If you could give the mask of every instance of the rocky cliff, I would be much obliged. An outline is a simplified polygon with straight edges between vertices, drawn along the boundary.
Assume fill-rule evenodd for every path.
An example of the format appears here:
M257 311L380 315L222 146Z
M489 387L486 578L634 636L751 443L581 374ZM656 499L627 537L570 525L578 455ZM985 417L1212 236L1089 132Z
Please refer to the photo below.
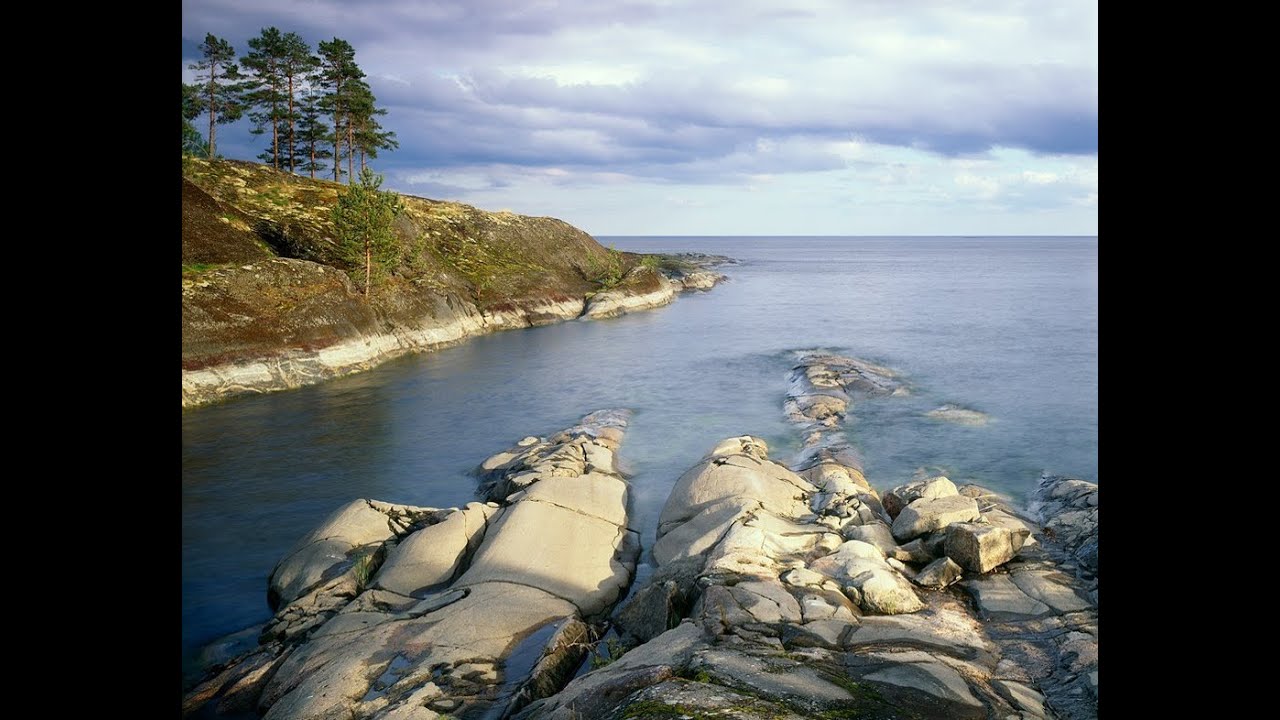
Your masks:
M398 263L366 298L350 279L359 274L339 254L329 213L342 186L333 182L304 179L254 163L187 158L182 163L182 403L191 406L238 394L292 388L368 368L401 354L441 347L480 333L541 325L574 318L597 319L670 303L682 289L707 289L722 277L705 269L708 264L622 253L603 247L586 233L556 219L485 211L462 204L404 196L405 210L395 224Z

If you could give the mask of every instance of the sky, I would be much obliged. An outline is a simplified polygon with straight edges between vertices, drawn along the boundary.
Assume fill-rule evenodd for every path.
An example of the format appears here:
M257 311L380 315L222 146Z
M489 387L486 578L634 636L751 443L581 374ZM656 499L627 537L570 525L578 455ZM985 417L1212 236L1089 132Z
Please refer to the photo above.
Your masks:
M400 147L372 164L390 190L497 210L560 218L594 235L1096 235L1098 222L1098 12L1096 0L275 0L184 0L182 6L182 78L192 83L199 42L210 32L231 42L240 55L265 26L296 32L313 45L337 36L350 42ZM218 127L218 151L227 158L252 159L269 143L242 122Z

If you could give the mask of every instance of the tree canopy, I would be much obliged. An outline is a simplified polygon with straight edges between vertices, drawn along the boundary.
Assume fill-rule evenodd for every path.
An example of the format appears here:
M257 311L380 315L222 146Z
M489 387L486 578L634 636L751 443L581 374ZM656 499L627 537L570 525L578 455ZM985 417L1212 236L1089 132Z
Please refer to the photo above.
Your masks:
M196 85L183 84L183 151L216 156L216 126L235 121L247 113L254 135L265 135L270 129L271 141L257 157L276 168L315 177L332 163L333 180L354 183L357 173L355 162L358 155L360 172L383 151L399 148L394 132L386 130L378 120L388 112L380 107L355 58L355 48L341 37L319 42L316 53L300 35L269 26L248 41L249 51L237 60L232 44L209 33L200 47L203 59L189 66L199 72ZM191 122L206 112L210 123L206 142Z

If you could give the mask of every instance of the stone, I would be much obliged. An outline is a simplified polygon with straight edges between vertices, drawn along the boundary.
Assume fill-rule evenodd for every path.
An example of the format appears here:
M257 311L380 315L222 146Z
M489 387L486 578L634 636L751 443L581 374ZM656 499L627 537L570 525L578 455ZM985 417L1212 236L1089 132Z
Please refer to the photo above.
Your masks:
M482 583L505 582L537 587L574 603L587 617L598 613L618 599L622 589L630 582L630 572L616 555L623 546L627 530L603 519L550 503L522 501L505 510L492 524L466 572L454 582L454 587L465 587ZM609 553L601 553L599 548L612 548Z
M901 545L896 546L890 554L890 556L900 561L918 564L926 564L931 562L937 557L929 549L923 539L917 538Z
M1006 680L994 680L993 684L1016 708L1036 718L1044 718L1046 714L1044 705L1045 699L1043 695L1022 683Z
M964 523L976 520L981 516L976 500L958 495L916 499L905 507L895 519L891 528L893 537L901 543L934 531L945 528L953 523Z
M993 646L984 637L980 628L965 612L952 608L944 608L926 613L885 616L863 616L859 626L846 639L844 647L852 649L900 646L925 649L935 654L943 654L962 659L991 661Z
M448 516L442 521L410 534L392 550L373 580L374 587L407 596L411 596L423 590L450 581L459 569L467 552L474 549L482 538L488 519L495 511L482 503L469 503L465 508Z
M660 565L667 565L680 559L703 555L712 549L720 540L732 525L758 505L752 500L745 498L727 498L722 501L706 507L701 513L679 524L668 526L665 531L660 527L657 541L653 548L654 559Z
M748 436L721 443L712 453L680 477L670 493L659 518L659 535L665 534L668 528L691 519L708 508L726 500L741 502L748 499L758 502L760 506L782 517L798 518L809 512L807 497L818 491L813 485L781 465L759 458L763 442ZM735 450L730 454L720 454L716 451Z
M877 521L867 524L845 528L843 533L846 538L852 540L859 540L873 545L880 549L884 555L893 556L899 547L893 536L889 526L882 522Z
M802 618L800 608L794 596L786 590L784 586L776 580L766 581L754 580L741 582L729 589L739 606L752 615L757 622L772 623L782 622L800 623Z
M795 568L782 574L780 579L786 584L799 587L810 586L817 586L822 584L826 577L820 573L804 568Z
M909 483L892 489L881 498L884 508L891 518L895 519L901 511L911 503L921 498L932 498L952 496L959 493L954 483L944 476L938 476Z
M926 695L941 706L932 717L961 718L987 718L985 706L973 695L963 677L955 670L943 663L929 659L915 662L895 663L861 677L861 681L883 685L888 685Z
M696 652L689 670L706 672L714 682L741 690L753 695L771 698L803 698L806 703L829 704L850 700L849 691L831 682L815 669L807 664L780 658L761 658L721 646Z
M843 592L823 588L816 588L806 592L797 598L805 624L820 620L837 620L848 623L854 623L861 614L856 607Z
M615 614L615 623L621 633L640 642L647 642L677 625L688 612L697 592L696 586L698 574L702 567L701 558L689 558L659 567L646 583L634 592Z
M974 597L979 609L989 617L1003 619L1013 616L1037 616L1050 613L1051 609L1048 605L1027 595L1006 575L996 574L966 581L964 585Z
M1012 530L1001 526L962 522L958 522L948 526L944 548L947 556L965 569L976 573L985 574L1012 559L1022 547L1030 532L1023 528Z
M627 489L626 483L616 477L595 472L590 472L576 477L557 477L547 478L532 485L524 497L525 501L545 502L586 514L606 521L616 526L624 525L626 521Z
M845 620L832 618L812 621L802 625L786 625L782 631L781 639L785 647L820 647L832 649L841 648L844 637L857 626Z
M1036 599L1051 607L1058 613L1065 613L1085 610L1092 607L1091 603L1078 595L1070 586L1071 579L1059 572L1053 571L1027 570L1011 574L1012 582L1029 597Z
M937 590L944 588L960 580L962 575L962 568L948 557L944 557L933 561L921 570L913 579L919 586Z
M952 404L946 404L925 413L926 417L937 420L970 426L985 426L989 420L989 416L984 413Z
M869 570L854 578L850 584L860 592L858 604L863 610L870 613L886 614L912 613L923 609L924 605L911 587L908 581L899 574L887 568Z
M619 659L600 669L575 678L557 694L533 703L515 716L519 718L592 718L605 717L614 706L640 689L657 684L673 676L675 671L687 668L694 652L707 644L699 625L688 621L627 652Z
M369 546L378 546L395 536L387 515L375 509L365 500L354 500L341 507L326 518L318 527L295 544L275 567L269 579L268 600L273 609L286 606L320 584L340 574L353 565L356 549Z

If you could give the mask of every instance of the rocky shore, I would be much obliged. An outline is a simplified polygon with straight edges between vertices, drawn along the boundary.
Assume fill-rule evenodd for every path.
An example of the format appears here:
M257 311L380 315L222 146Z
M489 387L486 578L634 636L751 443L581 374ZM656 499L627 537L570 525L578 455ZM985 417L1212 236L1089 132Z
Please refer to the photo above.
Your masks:
M557 219L485 211L465 205L403 195L405 210L394 227L402 261L369 298L352 283L346 262L337 251L329 211L342 185L292 176L255 163L204 160L184 158L182 240L182 406L190 407L237 395L289 389L364 370L404 354L442 348L480 334L578 319L600 319L669 304L683 291L710 289L725 277L711 268L729 259L706 255L645 257L604 248L588 234Z
M706 267L677 274L638 267L627 277L629 287L571 298L530 300L512 303L502 309L485 310L458 295L442 295L426 298L420 315L391 323L379 322L373 310L357 307L345 308L358 316L342 324L351 329L349 336L320 348L295 347L257 358L182 370L182 403L185 408L236 395L295 388L370 368L405 354L441 349L485 333L540 326L575 319L596 320L673 303L679 293L692 290L709 290L725 276ZM255 276L246 292L255 292L258 285L290 286L292 274L326 274L345 297L357 298L348 281L339 271L303 261L278 258L222 272L228 276L220 287L235 293L241 279L230 275ZM214 282L222 278L213 273ZM193 287L194 293L205 289Z
M479 502L451 509L416 508L362 500L340 509L284 556L270 578L269 598L276 613L255 649L217 667L186 697L185 714L262 713L268 718L913 718L1091 718L1097 716L1097 485L1045 474L1028 509L986 489L939 476L919 477L880 494L867 480L846 427L861 400L907 394L905 383L890 369L850 357L806 351L790 372L784 410L804 441L789 465L772 458L764 439L747 435L722 440L675 482L658 520L653 575L627 593L640 551L637 532L627 524L628 487L613 458L629 421L625 410L599 411L549 438L528 437L480 465ZM602 667L583 673L578 667L607 630L610 643Z

